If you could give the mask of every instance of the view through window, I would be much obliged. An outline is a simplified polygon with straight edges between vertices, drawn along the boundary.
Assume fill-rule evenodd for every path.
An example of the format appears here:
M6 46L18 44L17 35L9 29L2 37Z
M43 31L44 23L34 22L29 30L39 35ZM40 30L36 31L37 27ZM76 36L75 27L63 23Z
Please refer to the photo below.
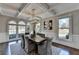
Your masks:
M9 31L8 29L9 33L9 39L16 38L16 22L14 21L9 21Z
M25 23L22 21L21 20L18 24L18 36L20 39L22 33L23 35L25 32Z
M69 17L64 17L66 18L60 18L59 21L59 39L69 39Z
M36 26L36 32L38 33L40 30L40 23L37 23Z

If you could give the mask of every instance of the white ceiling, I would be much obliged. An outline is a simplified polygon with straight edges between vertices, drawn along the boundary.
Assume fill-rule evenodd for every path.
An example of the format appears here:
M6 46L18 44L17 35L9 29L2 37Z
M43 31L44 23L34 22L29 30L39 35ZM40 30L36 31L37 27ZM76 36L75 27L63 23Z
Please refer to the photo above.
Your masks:
M29 20L32 16L33 12L32 9L35 9L35 16L39 16L43 18L46 18L54 15L57 14L68 11L73 10L79 9L79 4L77 3L78 4L74 3L76 4L70 3L69 4L63 3L64 4L60 3L0 3L0 14L3 15L4 15L12 17L16 17L20 19L22 19Z

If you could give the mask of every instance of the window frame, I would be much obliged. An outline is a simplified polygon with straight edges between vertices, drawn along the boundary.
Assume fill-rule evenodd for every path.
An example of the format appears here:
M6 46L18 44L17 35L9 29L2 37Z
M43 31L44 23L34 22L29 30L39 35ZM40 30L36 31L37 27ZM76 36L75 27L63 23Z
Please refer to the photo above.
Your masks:
M58 35L57 35L59 40L60 40L59 35L59 19L68 18L69 18L69 39L63 39L61 40L72 41L73 37L72 39L73 30L73 26L72 28L73 24L72 26L73 22L72 15L70 13L69 15L65 15L61 16L58 17Z
M8 20L7 23L8 28L7 26L8 36L9 34L9 25L15 25L16 27L16 39L20 37L18 37L19 31L18 33L19 29L18 27L20 26L24 26L25 27L25 31L26 31L26 22L23 20L16 20L18 21L14 20ZM9 24L10 21L13 21L17 23L15 24ZM18 23L21 21L23 21L25 24L25 25L22 24L22 25Z
M17 24L18 30L18 35L19 33L19 26L21 26L25 27L25 32L26 30L26 23L22 20L20 20L20 21L19 20ZM21 22L21 21L24 22L25 24L19 24L19 22Z

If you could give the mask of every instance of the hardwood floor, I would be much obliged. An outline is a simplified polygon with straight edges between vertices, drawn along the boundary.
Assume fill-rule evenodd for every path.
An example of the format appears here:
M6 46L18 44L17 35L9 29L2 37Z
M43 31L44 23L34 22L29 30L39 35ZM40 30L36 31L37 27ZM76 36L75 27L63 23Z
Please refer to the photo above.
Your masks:
M5 43L1 43L0 46L0 55L6 55L7 53L8 48L8 44L7 43L3 44Z
M58 48L59 48L69 51L70 55L79 55L79 49L77 49L70 47L63 45L53 42L52 45Z
M10 42L9 44L7 43L0 44L0 55L27 55L27 53L22 49L20 44L18 43L20 42ZM79 55L79 50L77 49L76 49L62 45L54 42L52 44L52 55ZM35 55L33 52L31 55Z

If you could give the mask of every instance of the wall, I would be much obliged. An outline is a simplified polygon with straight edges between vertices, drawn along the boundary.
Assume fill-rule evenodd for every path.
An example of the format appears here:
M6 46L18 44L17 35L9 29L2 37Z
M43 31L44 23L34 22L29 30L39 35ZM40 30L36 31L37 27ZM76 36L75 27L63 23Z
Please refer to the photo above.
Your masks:
M48 24L49 20L53 20L52 21L54 24L54 20L51 16L50 18L43 19L41 25L41 32L46 34L46 36L50 36L50 37L54 36L54 30L49 30L48 31L49 27ZM45 30L44 27L44 20L46 23L47 28ZM51 27L54 29L53 26Z
M41 26L42 24L42 32L46 34L48 36L50 36L54 39L51 41L61 44L75 48L79 49L79 11L73 11L75 12L67 13L72 15L72 22L73 20L72 26L72 30L71 28L72 32L72 40L69 41L65 40L59 40L57 36L58 32L57 29L58 31L58 23L57 20L58 22L57 18L58 16L48 18L43 20ZM50 30L44 30L43 25L43 21L47 20L45 21L50 20L50 18L54 21L53 24L53 30L49 31ZM66 15L67 15L67 14L66 14Z
M75 4L71 3L62 3L58 5L57 5L53 7L52 8L57 12L55 13L59 14L65 13L77 10L79 10L79 3L73 3Z
M0 43L7 42L9 41L8 28L8 22L9 20L13 20L18 21L19 19L6 16L4 16L0 15ZM26 22L26 21L25 20L25 22Z
M73 20L72 27L72 40L71 41L67 41L59 40L58 39L53 41L61 44L73 47L79 49L79 11L75 11L71 13L68 13L72 15L72 22Z
M0 43L5 42L9 40L8 37L7 30L6 32L7 28L6 25L8 24L6 23L9 18L5 16L1 16L0 14Z

